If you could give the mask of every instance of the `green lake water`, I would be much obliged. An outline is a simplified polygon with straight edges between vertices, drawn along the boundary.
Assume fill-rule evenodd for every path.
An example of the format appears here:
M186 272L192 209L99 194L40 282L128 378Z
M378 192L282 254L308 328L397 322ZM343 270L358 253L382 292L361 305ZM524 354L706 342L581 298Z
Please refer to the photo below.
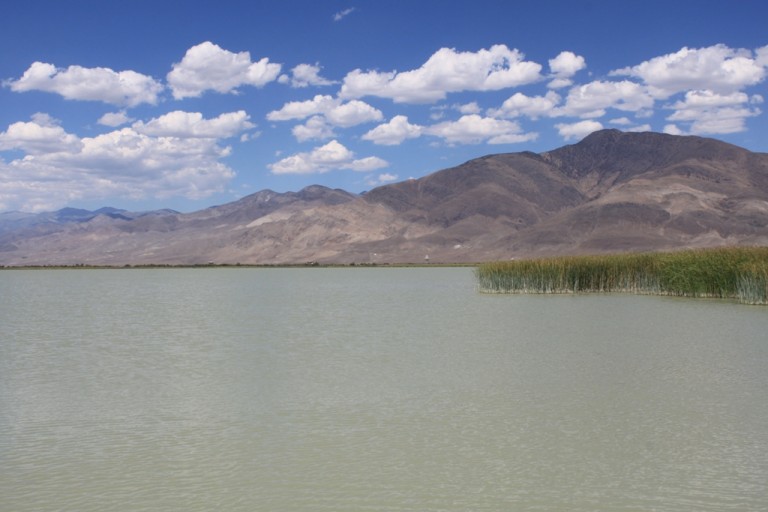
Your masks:
M768 308L719 301L624 295L508 296L478 294L471 268L333 268L289 269L207 268L202 269L0 270L0 511L80 511L758 511L768 509Z

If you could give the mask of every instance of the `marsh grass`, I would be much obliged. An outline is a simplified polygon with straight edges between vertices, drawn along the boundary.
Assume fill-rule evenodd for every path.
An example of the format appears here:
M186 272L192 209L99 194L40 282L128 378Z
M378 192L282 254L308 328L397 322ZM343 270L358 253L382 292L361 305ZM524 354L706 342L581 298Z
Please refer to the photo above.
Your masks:
M740 272L737 293L739 300L744 303L751 304L768 304L768 264L764 261L747 263L740 268Z
M621 292L699 297L734 298L748 304L768 304L768 247L739 247L680 251L672 252L560 257L493 262L480 265L475 271L481 293L566 293Z

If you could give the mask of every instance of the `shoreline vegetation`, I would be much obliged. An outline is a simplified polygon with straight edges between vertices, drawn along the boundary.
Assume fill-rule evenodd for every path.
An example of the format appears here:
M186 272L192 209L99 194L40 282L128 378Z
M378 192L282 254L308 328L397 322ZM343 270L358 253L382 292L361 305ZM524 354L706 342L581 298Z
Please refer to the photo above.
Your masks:
M682 250L673 252L616 254L585 256L571 256L504 261L480 264L475 270L480 292L507 294L560 294L621 292L639 294L732 299L745 304L768 304L768 247L733 247L729 248Z
M402 268L411 267L415 268L450 267L477 267L478 263L354 263L320 263L316 262L298 263L265 264L249 263L211 263L196 264L160 264L156 263L115 265L101 264L61 264L39 265L0 265L0 270L45 270L68 269L106 269L110 270L127 269L179 269L202 268L357 268L374 268L378 267L385 268Z
M473 267L479 292L489 294L565 294L588 293L626 293L703 298L734 299L743 304L768 305L768 247L729 247L731 248L694 249L666 252L626 253L579 256L565 256L478 263L371 263L328 264L315 262L289 264L214 263L184 264L131 264L119 265L64 264L9 266L0 265L0 270L111 269L247 268L286 268L425 267Z

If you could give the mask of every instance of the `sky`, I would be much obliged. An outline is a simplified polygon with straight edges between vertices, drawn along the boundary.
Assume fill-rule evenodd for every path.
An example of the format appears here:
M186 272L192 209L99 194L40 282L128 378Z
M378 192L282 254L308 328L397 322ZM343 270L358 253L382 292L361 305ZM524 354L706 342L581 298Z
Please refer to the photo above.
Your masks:
M360 193L385 184L416 178L489 154L525 151L543 152L576 142L602 128L713 137L759 152L768 152L768 21L768 2L761 0L528 1L344 0L207 1L191 0L30 0L5 2L0 17L0 211L52 211L66 206L91 209L109 206L135 211L169 208L186 212L226 203L261 190L296 191L314 184Z

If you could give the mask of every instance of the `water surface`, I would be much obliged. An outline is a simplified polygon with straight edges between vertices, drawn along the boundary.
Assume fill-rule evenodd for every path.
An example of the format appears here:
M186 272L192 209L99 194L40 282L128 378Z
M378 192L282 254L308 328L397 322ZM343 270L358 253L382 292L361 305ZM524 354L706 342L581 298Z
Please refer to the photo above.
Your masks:
M478 294L469 268L208 269L49 270L0 272L0 510L19 511L322 511L507 511L683 511L766 510L768 502L768 309L717 301L617 295L559 296L503 296Z

